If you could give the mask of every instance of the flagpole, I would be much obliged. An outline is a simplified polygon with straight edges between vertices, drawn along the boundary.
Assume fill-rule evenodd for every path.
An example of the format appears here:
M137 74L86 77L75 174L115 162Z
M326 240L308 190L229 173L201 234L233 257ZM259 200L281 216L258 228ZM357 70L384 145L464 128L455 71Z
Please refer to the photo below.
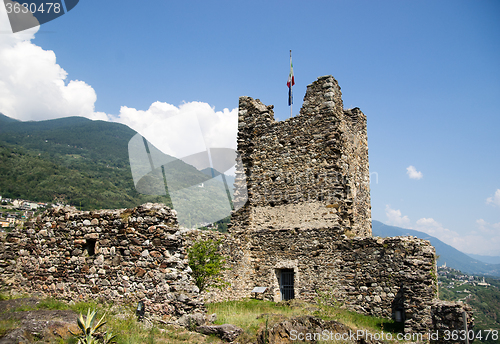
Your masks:
M290 108L290 118L292 118L292 114L293 100L293 95L292 88L293 84L291 81L290 88L291 97ZM290 49L290 66L292 62L292 52Z

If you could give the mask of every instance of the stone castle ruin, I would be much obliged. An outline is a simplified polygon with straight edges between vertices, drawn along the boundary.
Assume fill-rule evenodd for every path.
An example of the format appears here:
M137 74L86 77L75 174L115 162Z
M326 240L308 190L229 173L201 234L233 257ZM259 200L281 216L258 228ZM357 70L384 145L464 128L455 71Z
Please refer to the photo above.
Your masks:
M363 237L371 235L371 215L366 117L358 108L350 110L343 110L340 87L333 77L325 76L308 86L300 115L282 122L275 122L273 114L273 106L265 106L260 101L247 97L241 97L239 103L238 140L238 150L245 170L236 172L246 176L246 186L249 200L243 210L232 215L233 230L278 229L330 228L337 227Z
M248 97L241 97L239 103L238 152L243 165L236 173L235 202L239 202L238 195L249 194L244 206L233 213L228 233L180 229L174 212L162 205L150 204L127 210L80 212L73 208L53 208L29 223L23 229L8 233L0 249L0 282L3 287L25 292L36 292L69 299L102 297L118 302L146 300L148 310L157 315L175 321L188 314L204 312L203 302L249 298L256 287L265 287L264 298L275 301L297 298L315 303L319 296L326 296L347 308L361 313L404 321L405 331L423 333L438 329L459 328L463 310L468 312L467 323L472 324L472 315L468 306L437 301L437 273L435 249L427 241L411 237L379 238L371 236L371 216L366 116L357 108L344 111L338 82L331 76L324 76L309 85L299 115L281 122L274 121L272 107ZM221 250L230 269L223 274L230 287L200 294L193 282L187 262L186 250L195 240L222 239Z
M226 239L224 247L228 256L233 258L227 279L232 281L232 285L223 296L229 299L249 297L254 287L267 287L264 297L276 301L293 298L314 301L321 295L329 295L332 299L348 308L364 314L404 320L406 332L423 332L433 328L437 306L437 272L435 250L428 241L412 237L374 238L371 233L371 209L366 116L357 108L344 110L339 84L332 76L325 76L308 85L300 115L281 122L274 121L272 106L267 106L249 97L241 97L239 101L238 150L244 169L237 171L235 195L239 194L238 190L246 188L248 195L247 203L232 215L230 231L232 235ZM237 183L246 178L246 183Z

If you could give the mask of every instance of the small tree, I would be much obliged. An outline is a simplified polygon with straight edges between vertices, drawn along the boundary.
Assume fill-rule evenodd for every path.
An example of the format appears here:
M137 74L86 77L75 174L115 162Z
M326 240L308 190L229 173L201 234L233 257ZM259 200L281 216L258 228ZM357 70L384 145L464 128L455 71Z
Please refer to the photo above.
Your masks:
M224 266L225 260L223 256L217 252L220 244L220 240L216 241L209 239L205 241L198 241L193 244L193 246L188 249L188 264L192 271L192 275L198 288L201 292L208 287L215 287L220 289L229 284L222 280L221 275L222 271L225 270Z

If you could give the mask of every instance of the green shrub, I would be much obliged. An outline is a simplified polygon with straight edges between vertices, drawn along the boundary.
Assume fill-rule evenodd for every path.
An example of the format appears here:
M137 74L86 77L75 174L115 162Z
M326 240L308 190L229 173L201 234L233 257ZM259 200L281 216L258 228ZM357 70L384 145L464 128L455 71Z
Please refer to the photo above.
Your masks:
M229 284L222 281L221 274L224 269L225 258L217 252L220 244L220 240L216 241L209 239L208 240L195 242L192 247L188 249L188 264L192 271L192 275L199 290L202 291L209 287L221 288Z

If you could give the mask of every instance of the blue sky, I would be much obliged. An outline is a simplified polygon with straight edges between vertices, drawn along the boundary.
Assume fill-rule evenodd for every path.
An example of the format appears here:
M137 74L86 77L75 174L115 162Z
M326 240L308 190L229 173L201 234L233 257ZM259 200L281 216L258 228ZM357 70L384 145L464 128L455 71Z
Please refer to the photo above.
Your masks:
M424 231L465 252L500 256L500 62L500 3L496 1L159 1L107 1L85 0L65 15L36 29L14 35L10 33L5 11L0 12L0 81L0 113L26 121L76 115L124 122L141 132L145 120L159 127L161 115L171 111L211 111L222 122L235 114L239 96L247 95L275 105L275 118L282 120L289 116L286 82L289 69L289 49L293 51L295 79L293 113L298 113L306 87L319 76L331 74L339 81L346 108L358 107L367 115L370 162L373 219L386 223Z

